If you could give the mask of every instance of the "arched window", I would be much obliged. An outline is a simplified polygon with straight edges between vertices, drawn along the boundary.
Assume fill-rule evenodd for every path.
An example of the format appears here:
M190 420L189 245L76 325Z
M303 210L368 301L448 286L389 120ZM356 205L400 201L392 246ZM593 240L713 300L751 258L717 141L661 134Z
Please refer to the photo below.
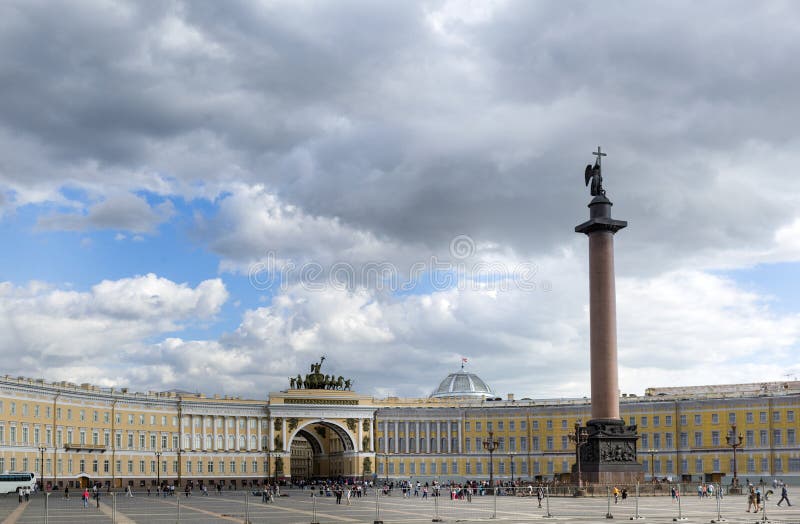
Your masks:
M250 440L250 449L257 449L257 438L255 435L251 435Z
M231 435L229 435L228 440L228 449L233 449L235 446L235 436Z
M223 440L223 436L219 435L217 437L217 449L223 449L223 445L224 441Z
M206 435L205 440L205 446L208 450L209 449L212 447L213 443L213 439L212 435Z
M246 440L245 436L241 435L239 438L239 449L245 449L246 445Z

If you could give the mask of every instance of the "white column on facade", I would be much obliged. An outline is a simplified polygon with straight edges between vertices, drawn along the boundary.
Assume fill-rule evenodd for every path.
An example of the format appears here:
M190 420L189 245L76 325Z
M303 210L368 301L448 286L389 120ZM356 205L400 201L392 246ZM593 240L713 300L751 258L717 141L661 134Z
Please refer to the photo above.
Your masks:
M189 449L196 449L194 448L195 442L195 415L191 414L189 418L190 420L190 425L191 429L190 434L190 440L191 438Z
M287 427L286 418L282 416L282 435L283 451L285 452L289 450L289 446L287 440L288 435L287 434Z
M262 434L261 430L263 421L261 417L257 417L257 423L256 421L257 426L256 430L257 442L257 450L262 450Z
M362 453L363 449L363 419L359 418L357 420L358 427L357 428L357 439L356 450Z
M235 451L239 451L240 449L239 443L240 437L240 418L238 417L234 417L235 433L235 439L233 449Z
M223 429L223 443L222 450L228 450L228 417L224 416L222 417Z
M419 421L415 421L415 437L416 443L415 452L418 453L420 452L420 444L421 440L420 435L420 423Z
M219 449L217 447L217 431L216 424L217 416L210 416L211 424L211 429L212 441L210 449L213 450Z
M394 423L394 450L393 450L395 454L399 453L399 421L395 420Z
M462 453L462 424L461 420L457 420L457 451L458 453Z
M245 450L250 450L250 434L251 436L250 423L251 417L245 417Z
M275 450L274 449L274 421L275 420L270 417L268 420L269 427L268 428L268 439L269 437L268 448L271 451Z
M429 453L431 452L430 445L429 446L430 438L430 421L426 421L425 424L425 444L426 452Z
M370 430L369 428L370 436L369 434L370 451L374 451L375 450L374 443L374 421L371 417L370 420Z

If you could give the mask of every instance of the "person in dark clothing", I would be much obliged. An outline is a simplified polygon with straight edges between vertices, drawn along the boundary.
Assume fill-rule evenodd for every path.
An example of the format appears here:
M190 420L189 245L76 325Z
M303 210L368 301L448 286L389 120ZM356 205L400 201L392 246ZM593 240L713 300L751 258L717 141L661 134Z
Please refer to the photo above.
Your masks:
M792 506L788 498L788 492L785 484L783 484L781 490L781 499L778 501L777 506L781 506L781 502L785 500L788 506Z

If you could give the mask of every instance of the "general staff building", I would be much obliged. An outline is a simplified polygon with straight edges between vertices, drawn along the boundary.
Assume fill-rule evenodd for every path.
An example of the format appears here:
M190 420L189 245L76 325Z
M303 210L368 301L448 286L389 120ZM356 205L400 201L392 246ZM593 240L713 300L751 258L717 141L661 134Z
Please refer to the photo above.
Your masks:
M288 481L323 477L432 480L489 479L490 460L495 481L566 479L575 463L576 449L569 437L576 422L590 418L589 399L521 399L497 397L482 378L462 370L447 376L428 398L376 398L345 389L304 389L300 383L271 394L264 400L174 391L149 393L7 376L0 379L0 471L33 471L55 490L98 483L108 487L143 489L163 482L240 488L272 479ZM638 454L643 480L666 477L685 481L710 480L731 482L734 455L726 437L742 435L738 454L738 474L742 477L777 477L797 483L800 469L796 416L800 413L800 381L648 389L643 396L621 395L620 406L622 418L639 428ZM483 445L490 433L497 446L491 455Z

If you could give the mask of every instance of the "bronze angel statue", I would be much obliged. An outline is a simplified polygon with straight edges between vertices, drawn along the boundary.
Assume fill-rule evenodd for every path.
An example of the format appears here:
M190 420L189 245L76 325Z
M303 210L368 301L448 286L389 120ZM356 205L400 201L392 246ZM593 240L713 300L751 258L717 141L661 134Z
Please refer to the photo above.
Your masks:
M601 152L600 147L598 147L598 151L592 153L597 156L594 166L590 164L586 166L585 173L585 185L590 187L590 194L593 196L605 196L605 191L602 186L601 161L601 157L607 155Z

